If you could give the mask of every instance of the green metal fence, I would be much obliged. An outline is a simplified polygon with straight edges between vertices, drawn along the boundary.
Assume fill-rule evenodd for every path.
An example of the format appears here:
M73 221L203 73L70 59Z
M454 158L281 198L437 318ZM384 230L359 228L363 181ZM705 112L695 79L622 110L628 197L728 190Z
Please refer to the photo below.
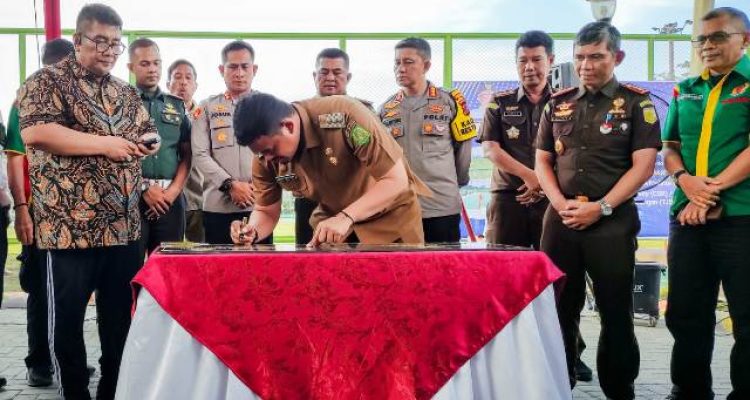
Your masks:
M454 70L461 61L456 56L457 50L465 49L468 53L473 49L481 52L483 42L487 48L492 42L510 45L512 57L512 45L520 33L264 33L242 32L203 32L134 30L123 32L129 42L138 37L162 38L190 40L209 39L217 39L230 40L235 39L289 41L335 41L339 47L346 50L352 46L363 41L394 41L410 36L421 36L442 48L442 85L450 87L454 79ZM624 48L635 47L635 54L627 55L637 63L645 73L639 75L638 80L655 80L670 77L672 72L679 79L679 71L665 71L658 66L668 62L670 56L675 61L670 64L679 66L689 59L689 35L629 34L623 36ZM43 30L31 28L0 28L0 36L16 35L18 43L18 60L19 82L23 81L27 75L28 38L37 35L44 35ZM558 61L565 61L568 57L561 57L561 48L569 48L572 56L572 45L573 33L552 33L551 36L556 40L558 49ZM670 47L675 54L670 55L664 45L671 42L675 44ZM72 35L73 29L64 29L63 35Z

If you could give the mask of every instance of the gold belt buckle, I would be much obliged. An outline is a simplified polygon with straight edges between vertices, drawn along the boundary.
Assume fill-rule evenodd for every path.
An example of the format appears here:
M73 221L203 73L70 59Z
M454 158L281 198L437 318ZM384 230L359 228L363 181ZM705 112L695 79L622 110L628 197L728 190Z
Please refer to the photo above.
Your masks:
M587 196L581 195L577 195L575 199L579 202L589 202L589 198Z

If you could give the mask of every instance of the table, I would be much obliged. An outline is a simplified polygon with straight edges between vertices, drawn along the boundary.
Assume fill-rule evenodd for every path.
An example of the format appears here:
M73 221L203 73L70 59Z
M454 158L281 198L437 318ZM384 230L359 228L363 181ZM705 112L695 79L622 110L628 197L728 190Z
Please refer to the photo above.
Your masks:
M121 367L116 399L571 399L552 284L562 276L543 253L529 251L449 250L429 248L418 251L399 249L333 252L277 251L182 254L156 253L133 280L140 291Z

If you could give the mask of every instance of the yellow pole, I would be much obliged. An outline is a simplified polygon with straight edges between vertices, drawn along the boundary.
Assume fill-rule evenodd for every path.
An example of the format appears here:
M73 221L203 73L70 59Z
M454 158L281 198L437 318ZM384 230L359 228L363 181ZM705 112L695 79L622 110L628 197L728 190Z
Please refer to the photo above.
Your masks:
M714 8L714 0L694 0L693 25L693 30L692 37L696 37L700 34L701 24L701 18L709 11ZM691 75L698 75L702 72L703 66L695 50L692 50L691 55L690 70L691 68Z

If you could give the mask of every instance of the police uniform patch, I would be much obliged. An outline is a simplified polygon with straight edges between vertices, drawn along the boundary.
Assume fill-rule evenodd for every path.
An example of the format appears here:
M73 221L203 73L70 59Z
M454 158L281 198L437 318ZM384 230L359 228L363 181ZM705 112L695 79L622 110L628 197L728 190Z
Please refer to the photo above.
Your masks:
M213 111L216 112L227 112L227 109L225 105L221 104L218 104L213 107Z
M657 121L657 114L655 108L651 107L645 107L647 108L643 108L643 115L644 121L652 125L656 123Z
M359 147L364 146L370 143L371 137L371 133L361 126L356 124L350 133L350 137L353 145Z
M511 126L507 131L506 129L506 133L509 139L518 139L520 135L520 130L514 126Z
M435 130L440 133L446 132L448 128L448 124L446 123L435 123L434 126Z
M653 102L649 99L648 99L639 103L639 106L643 108L644 107L650 106L654 106Z
M442 113L444 109L442 105L436 104L434 104L429 106L429 111L433 113Z
M394 101L392 101L387 103L383 106L385 110L392 109L393 109L399 106L400 102Z
M345 128L345 120L344 113L337 112L339 113L322 114L318 116L320 128L325 129L341 129Z
M216 137L219 142L225 142L227 139L227 135L225 131L221 131L217 133Z
M432 123L424 123L422 129L423 133L428 135L433 133L434 127Z
M562 102L554 106L553 116L557 118L566 118L571 117L574 111L574 107L572 103L566 102Z
M174 105L171 103L167 103L169 102L165 103L165 107L164 111L165 113L178 114L178 112Z
M400 112L401 111L397 109L386 112L383 117L384 118L390 118L396 116L398 116Z

